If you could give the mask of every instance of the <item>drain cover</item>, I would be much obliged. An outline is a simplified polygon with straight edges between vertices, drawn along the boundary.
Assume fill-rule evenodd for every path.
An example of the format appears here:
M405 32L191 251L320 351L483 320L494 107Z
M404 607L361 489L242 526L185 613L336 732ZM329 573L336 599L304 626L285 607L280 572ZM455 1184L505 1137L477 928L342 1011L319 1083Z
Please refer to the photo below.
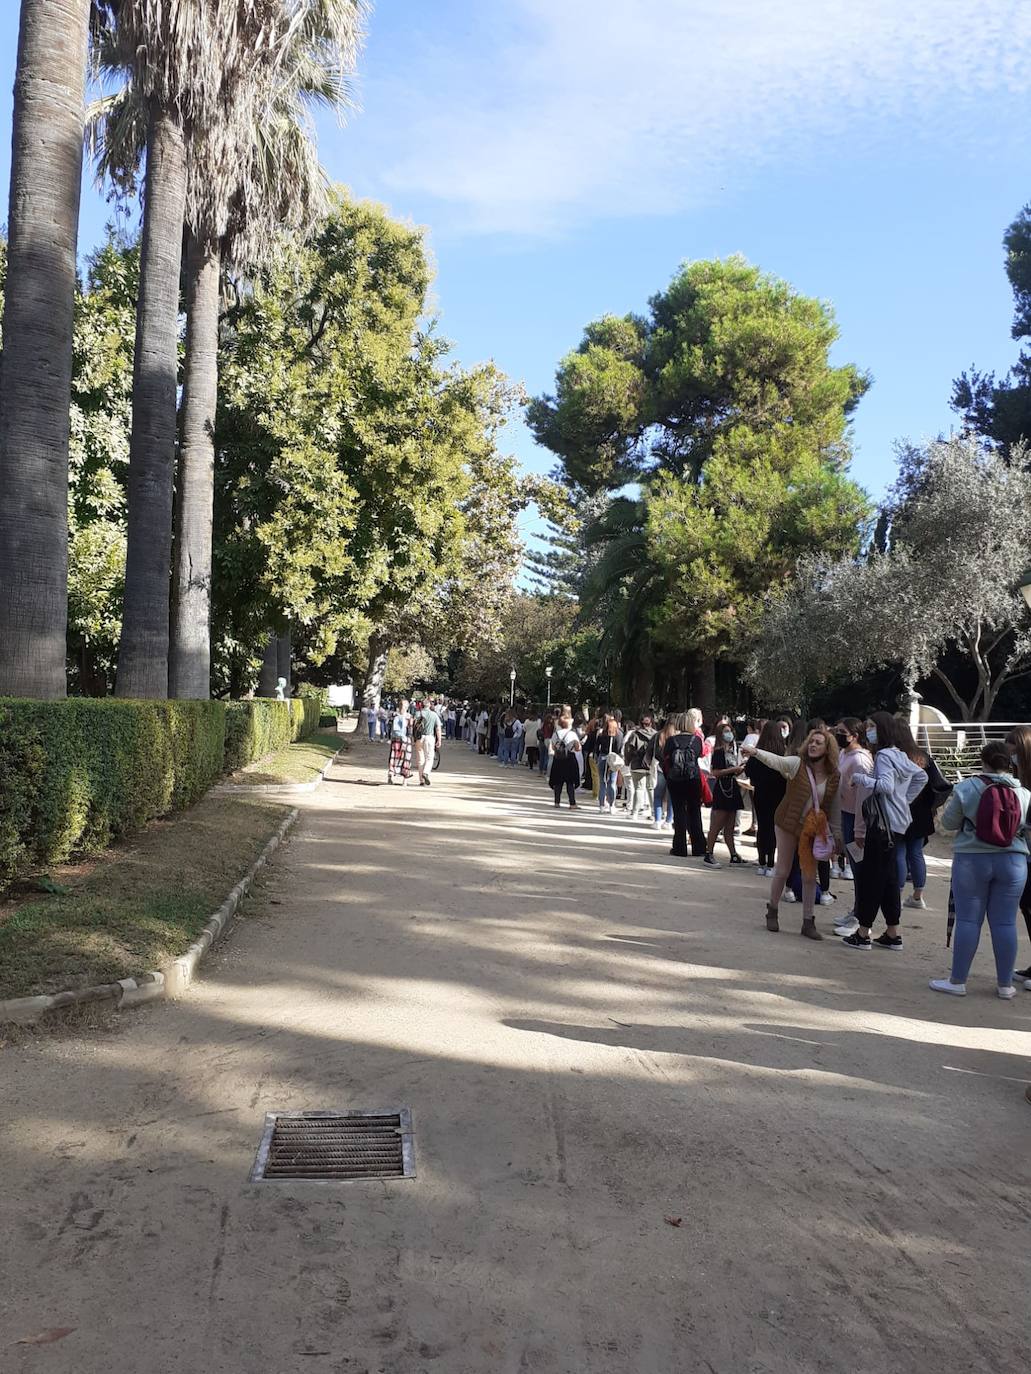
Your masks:
M406 1107L391 1112L354 1111L346 1112L316 1111L266 1114L264 1130L250 1178L251 1182L297 1179L331 1181L411 1177L415 1175L411 1112Z

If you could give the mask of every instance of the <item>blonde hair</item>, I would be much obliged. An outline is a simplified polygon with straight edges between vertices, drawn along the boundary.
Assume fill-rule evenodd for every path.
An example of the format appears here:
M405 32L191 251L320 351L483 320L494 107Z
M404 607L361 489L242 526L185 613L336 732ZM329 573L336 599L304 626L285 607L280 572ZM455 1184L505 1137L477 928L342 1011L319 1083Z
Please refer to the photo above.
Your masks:
M684 718L686 725L686 730L691 731L701 728L703 717L700 709L692 707L688 709Z
M797 751L799 757L804 760L808 757L808 747L811 740L818 736L823 737L825 744L827 766L832 771L837 771L839 766L839 747L836 739L830 730L824 727L820 727L809 732Z

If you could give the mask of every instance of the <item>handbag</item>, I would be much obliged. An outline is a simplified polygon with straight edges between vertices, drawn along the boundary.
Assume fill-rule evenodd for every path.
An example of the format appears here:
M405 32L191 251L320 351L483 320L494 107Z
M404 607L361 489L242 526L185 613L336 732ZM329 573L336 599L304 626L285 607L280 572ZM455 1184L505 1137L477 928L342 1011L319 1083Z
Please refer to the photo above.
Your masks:
M813 836L812 843L813 857L819 862L828 861L833 857L835 850L834 842L829 833L829 828L825 825L821 832ZM812 793L813 809L817 815L823 815L826 823L826 817L821 808L814 776L808 765L806 769Z

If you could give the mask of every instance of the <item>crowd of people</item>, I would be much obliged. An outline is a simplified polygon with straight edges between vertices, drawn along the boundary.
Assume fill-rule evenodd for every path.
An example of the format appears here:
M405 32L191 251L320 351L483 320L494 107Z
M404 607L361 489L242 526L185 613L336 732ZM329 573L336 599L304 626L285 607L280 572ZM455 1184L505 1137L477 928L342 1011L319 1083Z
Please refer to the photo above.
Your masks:
M902 911L925 908L926 844L937 829L954 836L949 913L954 929L951 973L929 984L937 992L962 997L985 919L993 942L998 997L1012 999L1020 982L1031 991L1031 964L1018 970L1017 915L1022 913L1031 939L1031 831L1031 726L1016 727L1006 740L984 745L980 773L951 783L902 719L886 711L829 722L781 716L738 723L722 714L707 731L696 708L661 719L646 711L635 722L613 707L587 716L566 705L542 709L422 700L367 713L369 738L389 737L388 782L406 784L414 768L421 785L428 786L443 740L454 740L510 769L522 767L550 784L555 808L593 805L600 814L648 823L671 834L670 854L719 870L721 843L730 866L749 866L737 843L742 836L755 839L758 876L771 881L763 919L768 933L780 933L782 904L801 905L801 935L822 941L816 908L841 905L832 930L847 951L903 951Z

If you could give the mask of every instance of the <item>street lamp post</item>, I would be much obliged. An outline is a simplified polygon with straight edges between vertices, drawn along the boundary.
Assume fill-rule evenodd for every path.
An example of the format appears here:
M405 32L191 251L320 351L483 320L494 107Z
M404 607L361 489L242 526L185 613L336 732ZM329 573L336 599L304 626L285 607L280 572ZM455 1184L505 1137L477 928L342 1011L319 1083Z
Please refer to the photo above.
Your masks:
M550 709L551 699L551 682L553 671L553 667L549 666L545 668L545 673L547 681L547 705Z
M516 678L516 671L514 667L510 671L510 706L514 706L514 690Z

